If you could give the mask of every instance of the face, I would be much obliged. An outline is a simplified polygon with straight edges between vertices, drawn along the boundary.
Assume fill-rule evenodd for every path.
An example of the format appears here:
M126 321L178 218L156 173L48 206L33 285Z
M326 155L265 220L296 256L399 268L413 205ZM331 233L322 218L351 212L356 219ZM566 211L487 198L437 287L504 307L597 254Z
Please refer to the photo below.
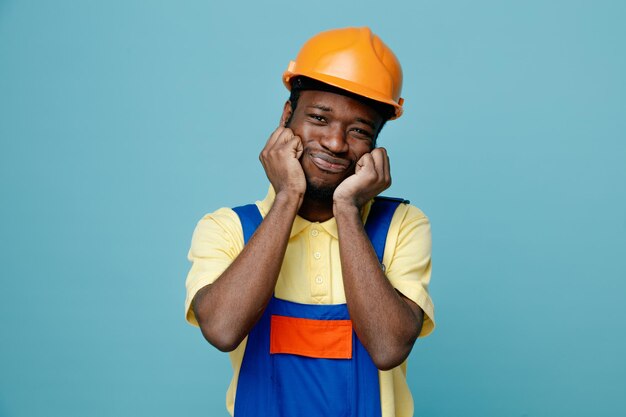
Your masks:
M295 110L292 115L290 102L286 103L282 120L283 124L292 116L288 126L302 139L303 153L300 160L307 180L307 192L319 195L326 198L331 197L336 187L346 178L355 172L356 162L366 153L374 149L377 133L383 121L380 115L372 108L352 98L328 92L308 90L302 91Z

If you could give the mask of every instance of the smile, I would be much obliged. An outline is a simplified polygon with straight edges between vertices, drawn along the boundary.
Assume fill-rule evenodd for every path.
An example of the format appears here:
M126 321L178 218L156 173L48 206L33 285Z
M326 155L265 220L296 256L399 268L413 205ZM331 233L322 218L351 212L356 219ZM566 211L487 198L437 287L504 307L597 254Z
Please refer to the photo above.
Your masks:
M320 170L332 173L341 173L345 171L349 168L350 164L348 160L336 158L323 153L315 153L310 155L312 161Z

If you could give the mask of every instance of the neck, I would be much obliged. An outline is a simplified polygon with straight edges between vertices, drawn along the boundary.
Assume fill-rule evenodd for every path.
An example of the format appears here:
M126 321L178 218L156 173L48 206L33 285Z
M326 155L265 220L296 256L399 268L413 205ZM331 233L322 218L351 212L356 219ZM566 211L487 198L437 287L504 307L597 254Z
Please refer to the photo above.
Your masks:
M302 218L312 222L323 222L333 218L333 202L332 198L319 199L313 198L305 193L303 202L298 213Z

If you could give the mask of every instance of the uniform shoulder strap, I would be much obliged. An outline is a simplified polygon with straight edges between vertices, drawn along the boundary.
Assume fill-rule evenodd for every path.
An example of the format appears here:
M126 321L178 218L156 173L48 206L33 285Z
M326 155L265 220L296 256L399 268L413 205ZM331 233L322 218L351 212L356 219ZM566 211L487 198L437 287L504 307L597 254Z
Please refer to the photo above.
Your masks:
M258 227L262 223L263 218L256 205L257 204L250 204L246 205L240 206L233 208L233 210L238 216L240 220L243 230L244 240L244 244L248 244L247 243Z
M381 197L376 197L371 207L365 226L365 230L377 255L379 261L382 265L386 240L390 224L397 207L401 204L410 202L401 198Z

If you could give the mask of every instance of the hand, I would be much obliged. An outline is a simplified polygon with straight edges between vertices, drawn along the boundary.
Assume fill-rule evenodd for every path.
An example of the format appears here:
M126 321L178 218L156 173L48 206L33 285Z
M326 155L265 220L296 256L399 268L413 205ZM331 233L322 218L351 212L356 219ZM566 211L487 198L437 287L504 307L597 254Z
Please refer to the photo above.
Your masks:
M284 193L289 196L298 196L301 200L306 188L306 179L301 165L299 159L303 151L303 145L300 137L295 135L291 129L280 126L272 133L259 157L267 176L271 183L277 195Z
M333 195L334 207L349 205L361 209L365 203L386 189L391 185L390 164L385 148L376 148L370 153L366 153L358 160L356 165L355 174L345 179L336 189Z

